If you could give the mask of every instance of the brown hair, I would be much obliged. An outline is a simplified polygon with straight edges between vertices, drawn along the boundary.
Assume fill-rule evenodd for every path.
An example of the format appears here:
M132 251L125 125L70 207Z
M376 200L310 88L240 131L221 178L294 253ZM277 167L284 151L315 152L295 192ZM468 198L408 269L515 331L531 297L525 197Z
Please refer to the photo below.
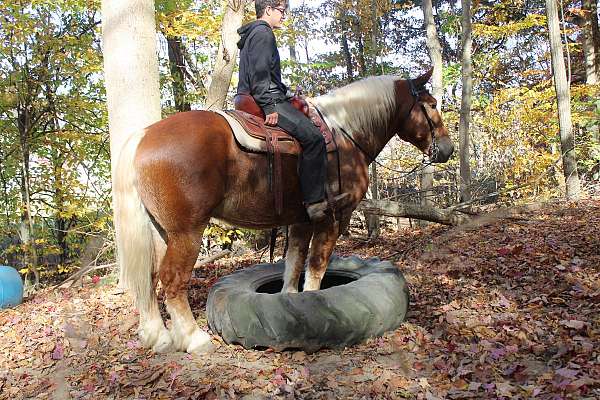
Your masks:
M278 7L282 7L287 8L287 0L255 0L255 9L257 18L261 18L263 15L267 7L271 7L273 8Z

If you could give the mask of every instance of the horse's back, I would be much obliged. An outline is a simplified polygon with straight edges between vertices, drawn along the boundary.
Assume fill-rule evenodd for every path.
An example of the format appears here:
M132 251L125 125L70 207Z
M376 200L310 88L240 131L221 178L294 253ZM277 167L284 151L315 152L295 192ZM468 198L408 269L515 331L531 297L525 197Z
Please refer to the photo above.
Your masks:
M226 184L226 170L232 143L232 136L227 122L216 113L205 111L191 111L173 115L147 127L145 133L138 146L134 164L138 178L138 188L144 204L161 223L162 227L176 229L170 222L176 225L183 223L193 226L199 224L211 210L221 202ZM160 217L163 211L170 214L169 221ZM194 220L194 216L198 216L198 221Z

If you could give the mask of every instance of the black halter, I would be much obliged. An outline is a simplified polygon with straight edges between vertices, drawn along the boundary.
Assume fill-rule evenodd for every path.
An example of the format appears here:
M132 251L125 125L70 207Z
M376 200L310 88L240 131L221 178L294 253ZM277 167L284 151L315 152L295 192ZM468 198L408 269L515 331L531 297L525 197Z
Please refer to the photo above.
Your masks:
M437 154L439 150L435 137L435 128L433 122L428 113L423 103L419 101L419 98L422 93L426 91L425 87L417 88L412 79L408 79L407 82L414 101L405 117L403 119L404 122L409 118L416 104L419 103L428 123L430 130L432 141L429 151L429 156L430 160L434 160L437 158ZM366 150L362 148L346 130L340 127L341 132L372 162L375 161L375 157L371 156ZM424 158L423 162L425 162Z

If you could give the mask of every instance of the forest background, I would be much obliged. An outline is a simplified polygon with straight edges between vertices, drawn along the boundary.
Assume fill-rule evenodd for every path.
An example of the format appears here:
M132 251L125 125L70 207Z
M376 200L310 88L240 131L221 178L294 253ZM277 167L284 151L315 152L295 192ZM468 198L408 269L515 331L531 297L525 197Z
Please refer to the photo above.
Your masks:
M103 71L100 0L0 0L0 211L0 263L17 266L26 277L36 274L45 283L66 277L76 269L89 264L113 265L109 132ZM472 2L472 89L468 149L469 179L461 178L459 156L432 171L433 186L423 187L422 171L408 172L421 163L421 155L400 141L392 141L372 168L370 197L395 202L470 212L485 208L565 197L565 190L556 99L544 0L494 1ZM285 29L277 34L284 59L284 76L292 88L298 87L313 97L367 76L386 74L415 77L431 65L421 2L394 0L326 0L321 2L293 1ZM231 1L211 0L156 0L162 116L190 109L201 109L208 104L226 9ZM561 33L567 65L577 169L584 195L598 193L600 168L600 38L596 0L560 1ZM433 1L432 8L443 61L441 102L444 121L458 144L461 107L464 97L461 61L464 24L460 1ZM229 247L237 239L255 240L256 233L210 225L203 256L218 247ZM253 20L253 2L245 2L244 21ZM228 92L227 107L238 82L235 71ZM366 218L370 236L378 232ZM387 227L399 222L387 219Z

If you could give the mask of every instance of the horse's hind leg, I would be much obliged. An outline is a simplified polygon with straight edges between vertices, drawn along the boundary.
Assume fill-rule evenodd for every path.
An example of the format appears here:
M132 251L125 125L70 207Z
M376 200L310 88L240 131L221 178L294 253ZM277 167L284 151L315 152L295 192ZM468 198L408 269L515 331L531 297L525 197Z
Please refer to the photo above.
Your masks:
M200 329L193 316L188 300L188 287L194 265L199 253L204 225L189 232L169 232L167 250L159 271L160 280L163 285L166 297L165 303L171 318L171 337L177 349L191 353L201 353L210 351L213 347L208 334Z
M325 223L316 228L312 239L304 286L303 291L319 290L321 282L326 270L329 260L338 237L339 226L339 222L331 222Z
M297 293L300 274L304 268L309 246L312 233L312 225L308 224L295 224L290 227L289 236L289 242L288 251L286 255L284 278L283 293Z
M170 333L165 326L160 312L155 290L157 283L157 270L152 272L153 289L145 307L139 307L140 319L138 334L143 345L147 347L152 347L153 350L158 353L171 351L173 345ZM165 254L166 246L155 227L152 227L152 234L155 252L155 266L159 265Z

